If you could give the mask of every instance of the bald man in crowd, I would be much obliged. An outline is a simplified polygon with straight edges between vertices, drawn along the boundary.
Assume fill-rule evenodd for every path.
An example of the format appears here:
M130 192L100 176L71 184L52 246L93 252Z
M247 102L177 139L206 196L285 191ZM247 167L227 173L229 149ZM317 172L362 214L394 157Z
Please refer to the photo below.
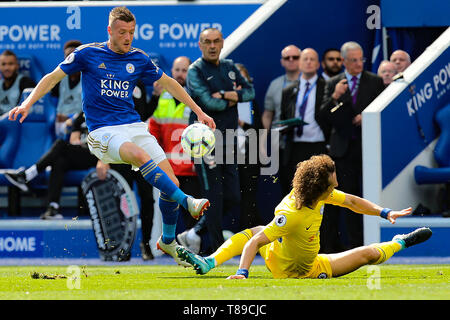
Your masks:
M393 78L397 73L396 65L394 63L387 60L383 60L380 64L377 72L378 76L382 78L383 82L386 87L393 81Z
M279 76L271 81L267 90L264 101L264 111L262 117L262 124L265 129L270 129L272 122L280 120L281 106L282 90L299 80L300 70L299 62L301 54L301 50L295 45L287 45L281 52L281 57L280 61L281 65L285 70L285 74Z
M390 61L395 64L398 73L402 72L411 64L411 60L410 56L406 51L400 50L396 50L391 54Z

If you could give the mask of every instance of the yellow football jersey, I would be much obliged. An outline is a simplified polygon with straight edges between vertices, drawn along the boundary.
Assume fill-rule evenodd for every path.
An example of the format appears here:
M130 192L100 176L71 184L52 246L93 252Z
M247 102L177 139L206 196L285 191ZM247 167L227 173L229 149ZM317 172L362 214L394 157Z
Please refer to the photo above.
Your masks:
M267 266L275 278L300 277L308 272L311 268L320 248L319 232L323 214L324 203L338 205L343 203L345 199L345 193L335 189L326 200L319 202L315 208L302 207L299 211L296 207L294 195L292 190L281 202L275 209L275 217L264 229L265 234L271 242L271 243L261 248L260 253L264 257Z

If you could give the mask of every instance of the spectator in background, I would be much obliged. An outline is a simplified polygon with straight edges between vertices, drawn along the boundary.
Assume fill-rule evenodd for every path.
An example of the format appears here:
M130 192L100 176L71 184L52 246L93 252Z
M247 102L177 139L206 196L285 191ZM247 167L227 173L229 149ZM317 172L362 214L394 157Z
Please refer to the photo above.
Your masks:
M70 133L70 126L74 117L82 111L82 99L81 76L81 72L77 72L66 77L51 90L51 95L58 98L58 100L56 112L57 112L55 124L55 133L58 138L65 139L68 133ZM66 58L79 46L83 44L77 40L69 40L64 45L64 57Z
M386 88L393 80L392 79L397 73L396 66L394 63L387 60L383 60L380 64L377 72L379 77L381 77Z
M411 60L410 55L405 51L401 50L397 50L392 53L390 57L390 61L395 64L398 73L402 72L411 64Z
M307 48L302 51L300 62L300 66L301 72L300 79L284 89L282 94L281 111L281 120L285 120L295 118L301 118L309 124L303 126L291 127L284 131L282 137L284 141L281 145L285 147L281 149L280 181L283 195L288 194L292 188L291 183L298 163L308 159L313 155L324 154L328 153L326 145L327 143L328 130L325 123L322 123L319 117L320 107L321 106L326 82L322 77L317 74L320 65L318 53L313 48Z
M237 155L243 155L244 163L238 162L241 197L241 201L240 228L248 228L263 223L257 207L257 193L258 179L260 172L260 166L258 162L258 130L262 128L260 113L256 100L254 99L251 101L238 103L238 114L239 118L238 122ZM253 81L246 67L242 64L236 62L236 66L244 78L251 84Z
M199 46L203 56L196 60L189 68L187 78L187 88L195 102L213 118L216 124L216 134L222 133L223 144L216 143L215 154L220 150L223 158L219 159L211 157L202 160L200 164L195 165L196 171L199 176L204 194L212 204L205 219L210 241L211 250L216 250L224 241L222 231L223 213L240 203L240 193L238 169L237 163L226 163L226 154L234 149L234 146L226 146L226 129L236 130L238 126L238 116L237 103L254 100L254 87L244 78L231 60L225 59L220 59L220 54L223 47L223 34L216 28L207 28L200 33ZM197 120L195 114L191 112L190 124Z
M0 115L9 112L13 108L17 106L21 99L23 89L35 87L35 82L30 78L19 73L19 63L16 54L10 50L4 50L0 56L0 74L1 72L0 81Z
M196 198L200 197L202 192L199 180L195 171L194 165L190 158L184 153L180 144L181 135L184 129L188 126L191 109L179 101L155 83L151 101L150 102L150 109L155 108L155 111L150 119L149 126L150 133L157 139L159 144L163 149L179 181L181 189L186 193ZM188 238L188 232L194 226L197 221L193 219L189 213L183 214L184 224L187 230L177 235L177 239L180 244L198 252L200 245L200 237L195 232L191 232ZM181 56L176 58L173 62L171 70L172 76L181 86L185 87L188 68L191 62L189 57Z
M362 196L362 149L361 126L361 113L384 89L383 79L374 74L363 69L365 60L361 46L355 42L346 42L341 48L341 54L344 60L345 71L331 79L326 83L320 117L324 119L331 128L330 139L330 149L329 153L335 162L338 179L339 187L344 192ZM322 238L322 250L326 253L336 252L343 249L339 242L338 229L340 211L331 206L325 206L325 212L321 230ZM363 245L363 229L362 216L344 209L349 248L354 248Z
M282 90L299 79L300 71L299 61L301 54L301 50L294 45L287 45L281 52L281 59L280 61L281 65L285 70L285 74L280 76L271 81L265 95L264 104L264 111L262 117L262 124L265 129L270 130L272 122L280 120Z
M326 50L325 50L322 56L321 66L322 66L323 71L321 75L325 81L328 81L331 77L335 76L341 72L342 70L343 59L339 50L335 48L330 48Z

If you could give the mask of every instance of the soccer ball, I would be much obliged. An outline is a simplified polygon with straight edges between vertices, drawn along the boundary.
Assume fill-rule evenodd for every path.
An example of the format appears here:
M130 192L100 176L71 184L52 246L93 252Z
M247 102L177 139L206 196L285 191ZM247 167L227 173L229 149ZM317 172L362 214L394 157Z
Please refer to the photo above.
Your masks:
M185 153L189 154L192 157L196 158L200 158L211 153L214 149L215 145L215 137L213 132L207 125L200 123L194 123L185 128L182 134L181 139L181 145Z

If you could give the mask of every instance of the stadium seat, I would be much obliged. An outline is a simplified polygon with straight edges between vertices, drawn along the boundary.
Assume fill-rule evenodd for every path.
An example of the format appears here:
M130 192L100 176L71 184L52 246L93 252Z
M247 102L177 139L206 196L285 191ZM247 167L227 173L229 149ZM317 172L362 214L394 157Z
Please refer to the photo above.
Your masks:
M437 168L430 168L423 166L415 166L415 179L417 184L446 184L446 193L444 202L444 211L443 216L447 216L449 214L450 206L450 103L436 112L435 120L441 130L441 133L434 150L434 157L438 166Z
M29 55L23 55L23 54L18 56L19 68L19 72L24 75L29 77L35 81L36 82L38 82L45 74L42 67L41 66L37 60L33 56Z
M35 103L30 113L24 122L20 126L20 133L19 138L17 141L17 150L11 168L29 167L37 161L52 145L55 140L55 127L56 109L54 105L49 102L48 94ZM25 99L28 96L29 92L24 91L23 95Z
M54 125L56 114L56 108L48 101L48 94L35 103L26 120L22 124L18 121L9 121L6 115L2 116L0 123L0 168L6 170L17 169L23 167L28 167L35 163L50 147L55 139L55 134ZM11 185L4 176L0 173L0 185ZM29 95L32 89L24 89L22 97L22 101Z
M434 157L439 168L430 168L423 166L415 166L415 179L417 184L431 184L450 183L450 104L436 111L435 120L441 130L441 133L434 150Z
M20 124L17 122L13 122L8 120L8 114L4 114L0 119L0 169L11 168L14 159L17 151L17 142L19 138L20 132Z

